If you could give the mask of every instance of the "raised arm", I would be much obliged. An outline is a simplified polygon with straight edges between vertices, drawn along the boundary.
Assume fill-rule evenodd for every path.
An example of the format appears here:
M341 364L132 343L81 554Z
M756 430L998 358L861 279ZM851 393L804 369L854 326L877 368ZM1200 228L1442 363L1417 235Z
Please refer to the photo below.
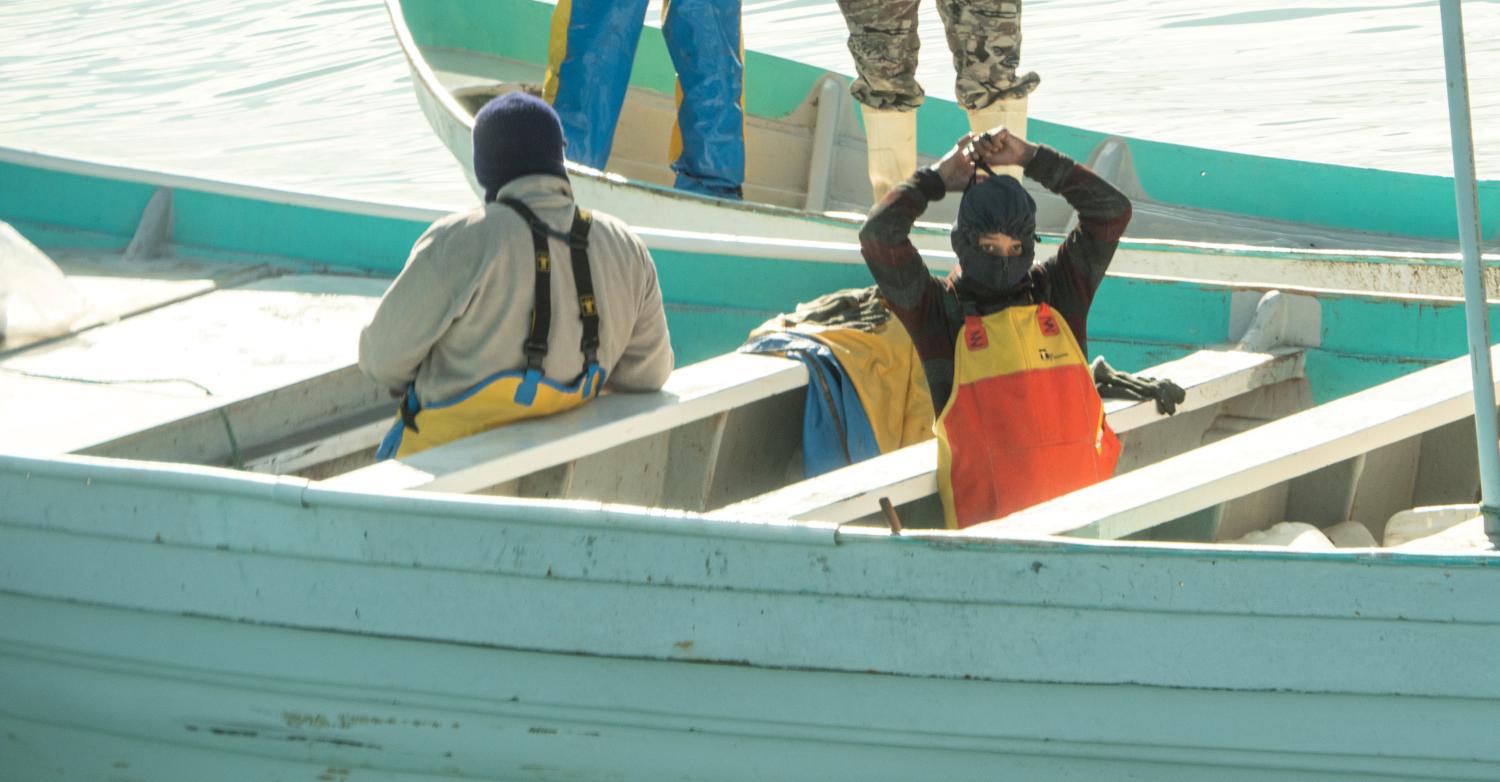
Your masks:
M1023 165L1025 175L1062 197L1078 212L1078 224L1063 241L1055 257L1033 267L1032 277L1039 282L1044 297L1064 315L1083 349L1087 349L1087 316L1094 294L1101 283L1132 214L1131 204L1126 196L1091 170L1052 148L1028 142L999 129L975 141L976 153L991 165Z
M941 285L931 274L909 237L912 226L931 201L940 200L949 190L963 190L973 172L973 165L964 150L971 139L967 133L950 152L935 166L918 170L905 182L893 189L871 211L860 233L862 255L884 298L911 333L920 353L927 355L923 338L930 334L940 334L946 350L951 352L952 346L941 311Z
M1065 199L1078 213L1078 224L1063 241L1058 253L1058 263L1072 266L1081 289L1088 291L1089 297L1102 281L1132 214L1131 203L1125 195L1090 169L1049 147L1041 146L1025 170L1026 174Z
M1019 165L1024 167L1025 175L1066 200L1078 214L1079 224L1063 241L1058 254L1059 263L1072 266L1080 288L1091 296L1103 278L1131 216L1131 204L1126 196L1091 170L1052 148L1032 143L998 128L975 141L975 153L992 166Z

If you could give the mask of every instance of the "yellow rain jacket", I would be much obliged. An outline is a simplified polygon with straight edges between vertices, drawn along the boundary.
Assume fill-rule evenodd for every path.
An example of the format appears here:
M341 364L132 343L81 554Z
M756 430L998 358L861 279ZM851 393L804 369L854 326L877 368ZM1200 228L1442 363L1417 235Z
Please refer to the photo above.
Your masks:
M779 315L752 331L751 338L774 332L793 332L807 336L829 347L854 385L882 454L932 438L933 406L923 370L910 336L900 322L892 318L873 288L841 290L799 306L795 313Z

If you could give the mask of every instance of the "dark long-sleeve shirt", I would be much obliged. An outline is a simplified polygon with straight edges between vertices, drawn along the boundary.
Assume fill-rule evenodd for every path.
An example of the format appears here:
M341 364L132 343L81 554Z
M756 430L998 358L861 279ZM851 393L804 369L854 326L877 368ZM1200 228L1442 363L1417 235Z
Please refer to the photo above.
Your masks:
M936 411L940 413L952 391L956 340L963 324L964 314L956 285L959 269L944 279L934 278L909 238L910 228L930 204L946 195L941 177L932 169L921 169L902 185L892 189L870 214L860 234L862 254L886 301L911 335L926 374ZM1024 174L1061 196L1078 212L1078 225L1063 241L1054 257L1032 266L1020 291L1002 304L1046 303L1061 313L1087 356L1087 316L1095 292L1102 281L1133 210L1127 197L1086 167L1050 147L1039 146ZM992 304L979 310L985 315L1000 308Z

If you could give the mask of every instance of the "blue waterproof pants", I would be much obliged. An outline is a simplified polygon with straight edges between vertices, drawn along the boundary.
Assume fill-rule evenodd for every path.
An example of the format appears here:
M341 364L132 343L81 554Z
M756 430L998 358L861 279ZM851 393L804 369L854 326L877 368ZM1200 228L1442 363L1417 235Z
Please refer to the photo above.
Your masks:
M669 153L679 189L727 198L740 198L745 166L743 127L743 57L739 0L668 0L664 7L663 35L678 78L678 117ZM559 0L553 16L545 94L560 116L568 143L567 158L600 170L606 168L644 19L647 0Z

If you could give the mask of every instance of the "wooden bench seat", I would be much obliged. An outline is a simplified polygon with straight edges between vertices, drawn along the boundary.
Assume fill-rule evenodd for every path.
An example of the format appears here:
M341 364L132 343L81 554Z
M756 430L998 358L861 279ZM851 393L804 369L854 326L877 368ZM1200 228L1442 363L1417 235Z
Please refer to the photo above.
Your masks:
M1008 538L1063 535L1108 539L1121 539L1277 486L1290 488L1281 505L1261 521L1271 523L1289 518L1322 526L1353 519L1367 523L1377 540L1392 512L1413 506L1472 500L1477 484L1472 423L1473 401L1469 357L1460 357L1160 462L998 520L968 528L965 534ZM1500 358L1500 349L1492 349L1492 360ZM1233 535L1223 531L1208 540ZM1441 493L1460 496L1445 500Z
M613 393L564 414L520 422L460 440L401 459L392 459L328 479L325 484L342 488L386 491L408 489L463 492L481 491L620 446L705 421L700 461L712 461L708 451L716 451L723 436L728 411L805 387L808 373L800 362L771 356L730 353L674 371L662 391L650 393ZM800 397L796 409L795 426L800 426Z
M321 477L345 472L338 481L363 480L373 474L356 469L371 466L373 450L392 425L395 402L351 364L305 381L226 404L85 448L81 454L232 466L256 472ZM630 439L713 415L805 384L806 374L797 362L732 354L676 371L664 390L654 394L609 394L588 407L594 408L587 416L561 417L509 427L507 441L518 434L532 445L565 439L557 430L593 431L595 440L613 436ZM551 465L548 454L532 454L528 444L512 463L528 463L542 469Z
M314 377L86 447L76 452L88 455L212 465L230 465L257 472L288 473L373 446L392 418L393 402L385 390L364 376L352 363Z
M728 513L774 518L847 522L877 512L882 496L897 505L937 494L937 443L933 440L904 448L720 509ZM1187 392L1177 414L1182 416L1303 375L1303 351L1289 348L1263 353L1227 349L1198 351L1183 358L1140 372L1145 376L1172 379ZM1121 436L1164 419L1152 401L1106 400L1105 409L1111 425Z

